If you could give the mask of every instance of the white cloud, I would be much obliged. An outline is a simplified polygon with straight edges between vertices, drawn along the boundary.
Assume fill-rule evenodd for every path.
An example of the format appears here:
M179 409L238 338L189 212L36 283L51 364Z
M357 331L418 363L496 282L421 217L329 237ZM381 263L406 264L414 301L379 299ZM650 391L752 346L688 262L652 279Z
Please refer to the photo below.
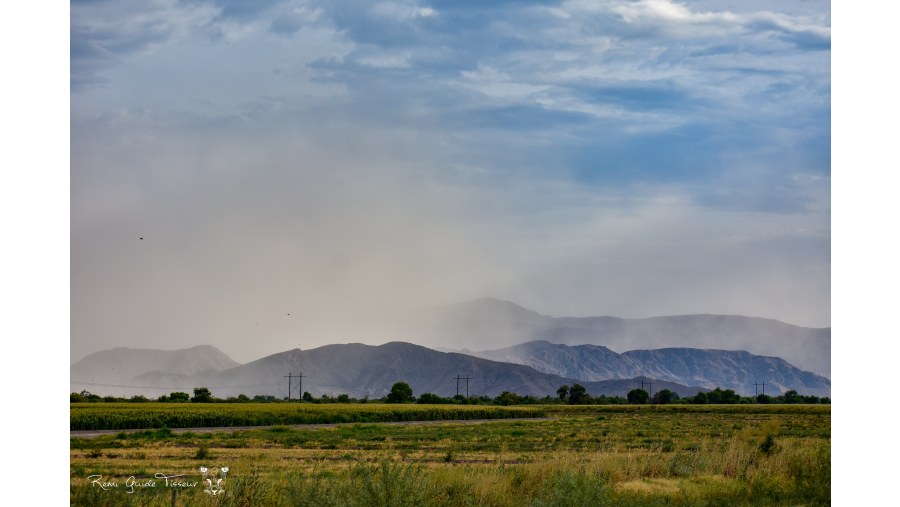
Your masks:
M403 3L397 2L379 2L371 7L369 11L374 18L396 21L407 21L419 18L425 18L434 17L438 15L437 11L430 7L421 7L415 2L407 2Z
M625 23L639 27L654 29L672 36L692 38L707 37L724 37L755 32L776 30L796 34L807 34L824 39L830 39L830 27L823 25L823 20L803 18L769 11L761 11L736 13L728 10L710 11L699 11L690 9L687 5L671 0L648 0L601 2L594 2L587 0L571 0L564 3L563 8L575 13L586 14L614 14L620 17Z

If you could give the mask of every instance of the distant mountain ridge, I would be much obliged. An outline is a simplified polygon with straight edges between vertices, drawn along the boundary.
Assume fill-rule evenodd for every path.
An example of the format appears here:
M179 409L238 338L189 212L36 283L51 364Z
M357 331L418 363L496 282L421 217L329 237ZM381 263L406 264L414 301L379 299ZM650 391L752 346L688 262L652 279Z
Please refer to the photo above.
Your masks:
M173 381L179 386L206 386L218 397L234 396L238 394L287 396L286 374L303 375L302 391L308 391L315 396L345 394L358 398L381 398L396 381L408 382L417 395L428 392L444 396L456 395L456 376L471 377L468 386L469 394L495 397L503 391L515 392L521 395L554 396L560 386L581 383L591 395L626 395L628 391L640 385L640 379L622 379L587 382L540 372L529 366L493 361L459 353L447 353L408 343L392 342L379 346L352 344L329 345L304 351L296 349L271 355L252 362L221 371L210 371L193 375L162 375L152 372L132 379L144 386L159 386L154 390L143 390L140 394L153 397L168 393ZM645 377L645 381L653 381L655 389L667 388L686 397L704 389ZM291 395L299 397L302 393L299 381L295 380ZM97 392L126 393L127 389L99 388ZM464 381L459 384L460 393L465 394L466 385Z
M208 345L200 345L194 347L178 350L139 349L121 347L92 353L70 366L70 378L74 391L79 386L90 391L94 391L93 384L138 385L133 383L134 378L155 372L157 376L174 375L187 378L206 372L218 371L232 368L240 364L215 347Z
M757 383L766 383L766 393L779 394L792 389L802 393L820 396L831 396L830 379L797 368L780 358L755 355L745 351L678 348L627 351L620 354L602 346L592 345L571 346L543 341L529 342L503 349L469 353L479 357L531 366L540 371L586 381L594 381L642 376L684 384L712 388L732 389L741 394L748 395L756 394Z
M423 309L410 319L410 325L402 332L405 339L426 345L445 346L452 343L461 348L482 350L488 348L497 349L536 340L569 345L598 344L618 353L641 349L684 348L748 351L753 354L780 358L803 370L830 378L831 362L831 329L801 327L770 319L731 315L685 315L630 319L604 316L598 317L550 317L509 302L488 297L461 304Z

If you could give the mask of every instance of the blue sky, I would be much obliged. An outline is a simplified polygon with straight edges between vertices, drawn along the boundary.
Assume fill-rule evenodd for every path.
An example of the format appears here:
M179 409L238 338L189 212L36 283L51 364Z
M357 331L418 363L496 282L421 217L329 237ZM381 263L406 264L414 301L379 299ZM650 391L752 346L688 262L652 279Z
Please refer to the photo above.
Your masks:
M72 357L118 344L165 348L209 342L212 334L239 360L256 358L259 342L270 352L331 341L383 342L387 317L423 306L496 295L548 314L636 317L690 313L747 314L817 327L830 325L831 15L828 1L392 2L348 1L71 1ZM282 319L289 312L304 319Z

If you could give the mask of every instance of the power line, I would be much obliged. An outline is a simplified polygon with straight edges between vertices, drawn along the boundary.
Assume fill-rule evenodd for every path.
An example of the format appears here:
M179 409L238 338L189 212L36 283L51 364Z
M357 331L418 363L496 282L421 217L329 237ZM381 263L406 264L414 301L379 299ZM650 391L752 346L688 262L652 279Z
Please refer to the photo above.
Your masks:
M110 384L90 382L74 380L70 380L70 385L85 385L109 387L117 387L143 389L192 389L199 386L145 386L123 385ZM263 387L271 387L271 384L261 384L257 385L234 386L232 385L224 386L200 386L212 389L252 388Z

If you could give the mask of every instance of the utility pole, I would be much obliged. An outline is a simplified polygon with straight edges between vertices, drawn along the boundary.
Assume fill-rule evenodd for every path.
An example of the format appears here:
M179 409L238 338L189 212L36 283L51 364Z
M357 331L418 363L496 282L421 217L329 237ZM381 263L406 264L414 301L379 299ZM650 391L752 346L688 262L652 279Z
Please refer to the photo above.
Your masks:
M652 382L648 380L647 379L646 383L649 387L649 392L652 396ZM641 390L643 390L647 391L644 386L645 386L645 382L642 378L641 380Z
M301 373L298 378L299 378L299 390L301 394L298 400L301 404L303 400L302 398L303 396L302 383L302 379L304 376L301 371Z
M290 402L291 398L292 377L292 373L289 372L289 375L283 377L287 379L288 379L288 400L286 401Z
M289 372L288 376L284 376L284 378L288 379L288 402L292 401L291 400L292 382L293 378L300 378L300 390L301 394L300 398L300 402L302 402L302 379L304 376L302 373L298 376L294 376Z
M755 383L755 384L757 395L758 397L759 393L759 387L762 386L762 393L764 396L765 392L765 383L757 383L759 382Z
M465 380L466 382L466 398L470 397L469 396L468 381L472 378L470 377L461 377L458 373L457 377L452 378L456 380L456 396L459 396L459 384L460 380Z

